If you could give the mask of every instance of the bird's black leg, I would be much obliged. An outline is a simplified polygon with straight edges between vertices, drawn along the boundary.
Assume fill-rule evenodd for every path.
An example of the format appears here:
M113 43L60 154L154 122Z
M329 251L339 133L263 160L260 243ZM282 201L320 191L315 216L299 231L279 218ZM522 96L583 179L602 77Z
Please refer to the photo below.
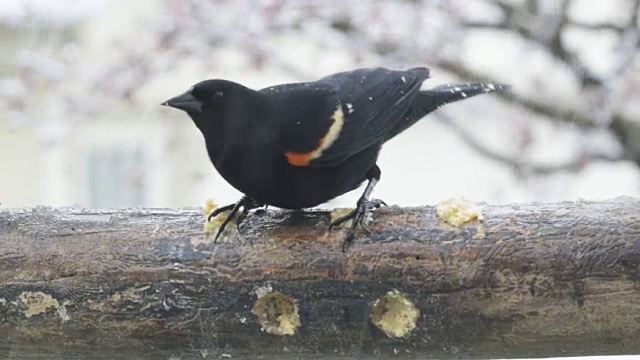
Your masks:
M247 196L243 196L239 201L234 204L227 205L219 208L215 210L209 215L208 220L209 221L214 218L218 215L224 212L229 212L228 216L223 222L219 228L213 243L216 243L219 237L224 231L229 222L234 218L242 206L242 211L238 217L236 221L236 226L238 230L240 224L244 219L249 211L264 205Z
M243 208L242 212L241 212L236 221L236 227L239 233L240 227L239 229L240 225L241 224L248 214L250 210L256 209L265 206L265 205L260 203L253 199L245 196L244 203L242 204Z
M370 231L366 225L366 217L372 210L388 204L379 199L370 199L371 194L375 186L380 179L381 175L381 170L376 164L365 174L368 182L364 192L357 202L357 207L348 214L337 219L332 223L330 225L329 230L349 220L353 220L352 224L342 245L343 253L346 249L346 247L355 237L357 227L359 226L369 233Z

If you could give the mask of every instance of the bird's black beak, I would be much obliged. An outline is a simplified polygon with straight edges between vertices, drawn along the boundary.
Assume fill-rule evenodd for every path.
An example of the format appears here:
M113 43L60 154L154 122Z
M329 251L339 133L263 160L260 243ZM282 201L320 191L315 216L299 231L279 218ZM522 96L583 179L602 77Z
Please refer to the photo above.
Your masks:
M202 111L202 103L193 96L190 91L189 91L165 101L162 105L171 107L185 111L191 113L198 113Z

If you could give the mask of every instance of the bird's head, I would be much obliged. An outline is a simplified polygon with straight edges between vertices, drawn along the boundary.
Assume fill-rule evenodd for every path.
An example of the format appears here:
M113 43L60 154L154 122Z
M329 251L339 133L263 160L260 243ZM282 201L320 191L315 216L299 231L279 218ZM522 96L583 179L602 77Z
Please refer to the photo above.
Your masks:
M226 122L234 121L245 106L251 90L237 83L225 80L213 79L215 80L206 80L193 85L189 90L162 103L164 105L185 111L192 119L200 130L204 133L212 134L217 132L216 137L222 136L221 132L225 127Z
M185 111L190 115L197 115L205 112L218 110L224 106L225 98L232 96L237 89L243 86L226 80L206 80L193 85L190 89L184 93L174 97L162 103L162 105L168 106Z

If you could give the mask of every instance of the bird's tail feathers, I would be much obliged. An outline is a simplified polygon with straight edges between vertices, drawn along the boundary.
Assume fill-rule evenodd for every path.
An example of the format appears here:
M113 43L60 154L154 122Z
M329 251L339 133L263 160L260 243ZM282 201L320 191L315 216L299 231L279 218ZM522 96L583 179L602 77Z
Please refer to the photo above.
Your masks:
M430 89L420 91L419 98L420 106L421 110L427 113L432 111L446 104L473 97L477 95L495 92L505 92L509 90L510 86L501 84L487 83L460 83L458 84L448 84L440 85Z

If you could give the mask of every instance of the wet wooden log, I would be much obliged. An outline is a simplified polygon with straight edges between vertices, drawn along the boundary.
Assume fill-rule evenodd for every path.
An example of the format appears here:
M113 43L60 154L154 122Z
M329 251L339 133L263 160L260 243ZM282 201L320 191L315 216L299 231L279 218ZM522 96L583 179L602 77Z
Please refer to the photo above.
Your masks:
M361 235L345 254L339 249L344 231L326 232L330 216L325 212L290 213L276 210L249 216L240 237L232 230L226 242L215 245L203 234L203 216L200 210L93 210L69 208L4 209L0 214L0 359L84 359L88 358L185 359L273 356L283 358L310 355L369 357L377 356L459 358L501 358L640 353L640 199L620 198L611 201L484 206L484 220L455 228L440 221L432 207L381 209L375 213L370 235Z

